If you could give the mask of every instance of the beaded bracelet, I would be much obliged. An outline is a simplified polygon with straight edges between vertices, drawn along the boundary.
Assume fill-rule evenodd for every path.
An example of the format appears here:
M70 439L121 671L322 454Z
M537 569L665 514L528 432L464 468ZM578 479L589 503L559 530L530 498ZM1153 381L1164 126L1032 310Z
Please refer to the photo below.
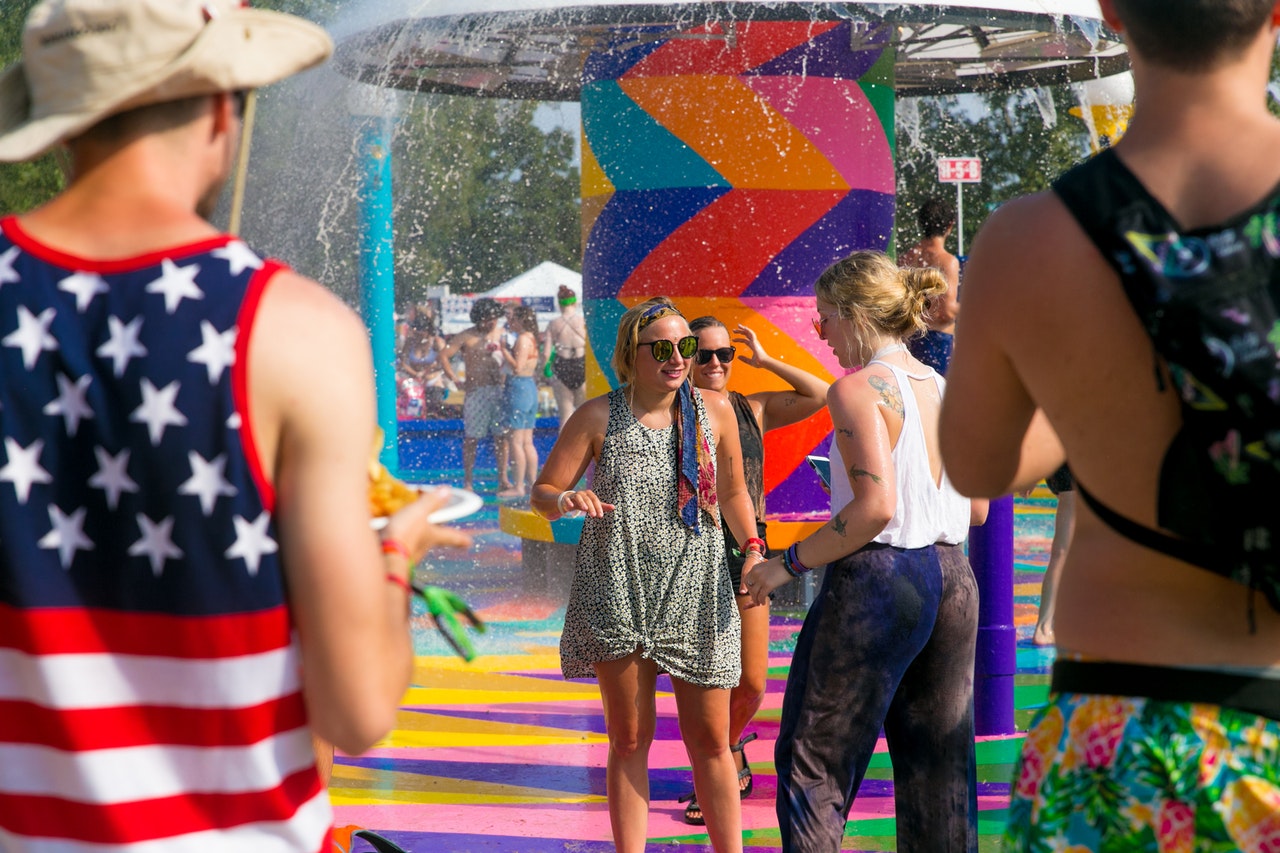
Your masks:
M744 549L748 552L753 551L763 557L767 552L767 546L764 540L758 537L749 537L744 544Z

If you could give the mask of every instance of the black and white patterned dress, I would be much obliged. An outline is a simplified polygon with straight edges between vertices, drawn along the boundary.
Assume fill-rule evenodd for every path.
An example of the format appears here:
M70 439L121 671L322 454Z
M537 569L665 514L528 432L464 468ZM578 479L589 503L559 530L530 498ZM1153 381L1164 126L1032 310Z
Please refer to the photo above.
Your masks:
M562 674L567 678L594 678L593 662L621 659L638 648L662 670L691 684L728 688L737 685L740 673L740 623L725 560L724 539L713 518L703 513L700 536L682 524L677 511L676 426L653 430L635 420L622 387L609 393L609 419L600 457L595 467L593 488L602 501L616 505L614 511L584 521L560 646ZM695 408L707 436L712 434L700 393L694 391Z

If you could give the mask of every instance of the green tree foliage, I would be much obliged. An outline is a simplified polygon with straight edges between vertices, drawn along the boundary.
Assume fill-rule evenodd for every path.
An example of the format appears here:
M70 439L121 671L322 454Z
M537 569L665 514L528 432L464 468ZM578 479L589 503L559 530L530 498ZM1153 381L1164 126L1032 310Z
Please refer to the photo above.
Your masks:
M49 154L32 163L14 164L0 164L0 215L24 212L46 201L63 187L63 174L57 154ZM30 8L35 5L36 0L0 0L0 67L7 66L18 59L21 53L21 35L23 23Z
M580 267L579 173L572 161L574 139L564 129L540 130L533 122L535 103L458 97L418 95L400 120L393 147L393 183L396 195L397 254L411 261L412 279L400 283L423 294L429 285L449 285L454 292L484 291L547 259L574 268Z
M918 99L919 131L914 141L900 120L897 133L898 246L900 253L920 239L915 215L924 200L936 194L955 200L956 185L937 182L937 158L976 156L982 158L983 182L963 185L965 253L982 222L997 206L1015 197L1046 189L1055 177L1088 155L1089 145L1085 123L1067 112L1077 101L1068 88L1050 89L1057 123L1047 123L1031 92Z

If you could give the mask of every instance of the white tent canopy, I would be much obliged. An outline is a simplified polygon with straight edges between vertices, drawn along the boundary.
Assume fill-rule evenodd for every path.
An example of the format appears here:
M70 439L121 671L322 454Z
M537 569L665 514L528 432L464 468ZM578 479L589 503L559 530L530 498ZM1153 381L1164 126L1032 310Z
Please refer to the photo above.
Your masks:
M548 322L559 314L557 298L560 285L565 285L573 289L581 301L582 289L582 274L550 261L545 261L484 293L448 296L441 300L442 332L447 335L455 334L471 326L469 312L476 298L487 297L503 301L519 301L532 306L536 312L540 328L544 328Z

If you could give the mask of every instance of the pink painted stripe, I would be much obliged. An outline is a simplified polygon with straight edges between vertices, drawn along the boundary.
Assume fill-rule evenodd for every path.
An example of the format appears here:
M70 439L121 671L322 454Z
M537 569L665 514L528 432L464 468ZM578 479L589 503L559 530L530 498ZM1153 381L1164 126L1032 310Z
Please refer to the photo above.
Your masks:
M852 189L864 189L891 194L895 192L892 152L881 121L857 81L816 77L742 77L741 81L781 114L821 152Z

